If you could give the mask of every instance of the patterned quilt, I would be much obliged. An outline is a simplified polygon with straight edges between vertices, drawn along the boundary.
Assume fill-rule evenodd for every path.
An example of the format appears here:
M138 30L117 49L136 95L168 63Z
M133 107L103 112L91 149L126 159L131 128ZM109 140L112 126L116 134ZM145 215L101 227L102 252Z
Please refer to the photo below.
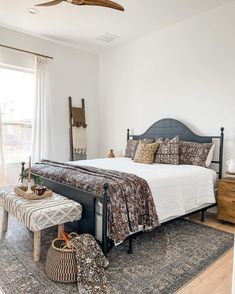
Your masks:
M108 170L85 166L76 166L57 162L43 161L40 163L36 163L32 168L32 172L36 174L55 181L73 186L92 193L102 200L103 190L103 186L106 182L109 186L109 200L108 202L109 238L113 240L116 245L124 241L126 237L136 232L149 230L159 226L158 218L151 192L147 182L143 179L135 175L112 170Z

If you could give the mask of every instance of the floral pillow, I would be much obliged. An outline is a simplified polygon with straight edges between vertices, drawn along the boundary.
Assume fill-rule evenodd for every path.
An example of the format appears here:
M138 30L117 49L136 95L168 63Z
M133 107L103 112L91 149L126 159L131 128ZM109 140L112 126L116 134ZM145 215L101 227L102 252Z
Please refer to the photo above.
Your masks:
M193 142L181 141L179 147L180 145L179 151L180 149L180 164L184 164L201 166L206 167L208 166L207 161L207 159L208 155L214 144L212 143L201 143Z
M142 141L149 144L151 143L155 143L156 141L156 139L153 139L145 138L140 141Z
M154 155L159 145L160 144L156 142L154 143L147 143L143 141L140 141L138 146L136 152L134 159L134 161L140 163L151 164L153 163Z
M127 143L125 153L125 157L129 157L133 159L134 159L135 154L138 146L139 144L139 140L128 140ZM156 140L154 139L149 139L145 138L140 141L142 141L149 144L152 143L156 142Z
M127 143L125 153L125 157L131 157L129 158L134 159L137 148L139 144L139 140L128 140Z
M160 144L158 149L155 155L154 162L154 163L167 164L175 165L179 165L179 136L176 136L176 137L172 139L166 138L165 140L162 138L157 138L156 142L157 142Z

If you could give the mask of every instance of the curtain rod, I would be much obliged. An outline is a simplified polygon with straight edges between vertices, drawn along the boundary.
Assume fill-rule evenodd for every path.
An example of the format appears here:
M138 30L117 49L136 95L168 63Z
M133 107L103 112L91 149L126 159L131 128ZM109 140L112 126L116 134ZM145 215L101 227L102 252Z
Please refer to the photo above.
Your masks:
M26 53L32 54L38 56L44 57L49 59L53 59L53 57L37 53L21 49L5 45L1 44L0 43L0 47L4 47L5 48L14 50Z

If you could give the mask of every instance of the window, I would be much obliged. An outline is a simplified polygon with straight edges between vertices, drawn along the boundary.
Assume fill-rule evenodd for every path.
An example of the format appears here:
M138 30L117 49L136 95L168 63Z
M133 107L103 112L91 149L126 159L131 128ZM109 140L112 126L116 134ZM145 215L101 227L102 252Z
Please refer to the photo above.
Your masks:
M14 163L18 163L22 161L27 161L31 152L32 122L33 108L33 104L35 92L35 76L33 71L19 68L0 65L0 102L2 119L3 146L5 162L7 164Z

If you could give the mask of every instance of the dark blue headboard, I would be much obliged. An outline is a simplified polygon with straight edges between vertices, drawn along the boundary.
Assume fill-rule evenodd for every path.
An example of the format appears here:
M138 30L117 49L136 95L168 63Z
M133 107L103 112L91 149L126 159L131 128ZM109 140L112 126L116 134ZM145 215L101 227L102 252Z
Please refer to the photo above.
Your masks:
M152 138L172 138L179 134L180 140L186 141L190 141L202 143L211 143L213 139L219 139L220 146L219 151L219 160L212 162L219 165L219 171L218 169L219 178L222 178L223 151L224 132L224 128L222 126L220 130L220 135L214 136L201 136L196 134L189 129L186 125L179 121L171 118L165 118L167 119L162 119L154 123L146 132L141 135L129 135L129 128L127 131L127 139L131 138L135 139Z

